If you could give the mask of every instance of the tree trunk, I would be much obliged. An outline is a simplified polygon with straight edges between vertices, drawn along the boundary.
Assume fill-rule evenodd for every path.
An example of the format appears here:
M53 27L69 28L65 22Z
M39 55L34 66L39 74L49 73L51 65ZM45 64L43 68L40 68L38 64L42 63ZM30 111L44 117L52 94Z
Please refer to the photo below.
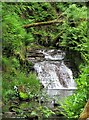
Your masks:
M87 120L85 119L89 118L89 100L88 100L85 106L83 111L80 115L80 116L79 120Z

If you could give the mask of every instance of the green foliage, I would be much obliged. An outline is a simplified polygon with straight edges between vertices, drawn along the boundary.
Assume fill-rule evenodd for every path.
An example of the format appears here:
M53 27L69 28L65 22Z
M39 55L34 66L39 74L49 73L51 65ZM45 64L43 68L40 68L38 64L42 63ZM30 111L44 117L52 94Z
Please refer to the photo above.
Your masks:
M81 58L85 60L84 61L88 60L88 47L89 43L87 37L87 19L86 21L87 17L87 8L86 6L82 6L81 8L76 5L77 4L72 4L72 6L71 4L64 13L67 16L65 21L64 22L62 26L63 26L63 30L64 32L62 36L60 37L63 39L61 43L61 45L67 47L67 49L75 51L80 53L81 54Z
M27 17L31 19L31 20L38 21L44 21L55 18L54 15L55 17L55 11L53 11L53 10L50 3L42 3L44 4L40 3L36 2L38 3L30 3L26 6L25 7L27 11L28 9L27 13Z
M29 94L34 94L32 95L38 94L38 93L40 89L40 83L35 74L31 73L30 73L27 77L25 73L21 72L22 73L17 73L16 77L17 76L16 78L15 76L14 85L17 85L18 87L22 85L23 86L25 87L25 92L27 92Z
M50 116L56 113L53 112L53 111L46 107L42 108L40 108L40 110L44 115L44 117L48 118Z
M3 92L2 90L3 94L3 99L5 99L5 101L10 100L12 95L13 95L14 98L15 96L16 91L14 90L14 86L17 86L18 92L17 94L19 94L19 97L22 99L31 98L38 94L40 90L41 85L40 84L38 79L37 79L35 74L31 73L30 72L29 76L25 76L27 75L23 72L20 73L18 70L17 72L13 74L13 73L9 75L7 74L3 75L3 85L2 83L3 87Z
M39 93L40 89L40 85L39 81L36 76L36 75L30 72L30 69L32 66L31 62L27 61L26 56L26 50L30 49L34 49L45 48L42 46L53 48L53 47L57 48L64 47L66 51L67 50L72 52L73 53L72 58L76 64L79 68L80 74L79 72L79 76L76 80L77 85L77 89L74 94L65 100L65 104L62 105L62 106L64 110L63 112L67 117L72 118L77 118L80 113L81 112L84 105L87 100L89 95L88 91L89 85L88 86L89 75L88 70L89 72L89 41L87 38L87 8L84 3L59 3L57 2L53 3L49 2L41 3L38 2L34 3L26 3L22 2L24 3L3 3L2 6L2 28L3 32L2 36L3 42L2 41L3 47L2 49L3 53L2 63L3 73L3 101L6 102L10 100L15 99L16 95L16 91L14 90L14 86L17 86L19 98L23 99L32 98L36 95L40 96ZM23 25L38 22L42 22L51 20L58 19L61 13L63 14L61 18L62 21L63 19L63 23L55 24L51 25L43 26L32 27L26 30L23 27ZM32 110L30 115L35 116L41 116L48 117L53 114L54 114L49 108L40 106L34 110ZM29 115L24 114L23 110L19 109L18 108L18 114L22 113L25 117ZM84 61L82 62L77 60L77 58L81 59ZM83 67L80 66L85 66Z
M84 106L85 106L87 99L88 101L89 92L88 94L89 88L89 83L88 85L89 75L89 67L86 66L82 68L81 73L79 76L80 77L76 79L77 85L77 89L73 95L67 98L66 99L64 103L63 105L62 103L62 107L64 108L64 114L70 118L78 118L78 117L82 111ZM66 115L65 113L66 110Z
M50 116L56 114L54 112L47 107L45 106L40 106L37 108L33 111L32 110L31 116L38 116L39 119L42 119L44 116L44 118L48 118Z
M87 100L89 95L88 92L89 91L88 88L89 88L88 81L89 77L88 73L89 69L89 46L89 42L87 38L87 7L85 6L79 7L81 6L77 6L77 4L71 4L66 10L65 12L64 12L67 17L65 18L67 18L64 22L62 26L63 26L64 33L63 34L61 37L62 39L61 45L66 47L66 49L75 53L73 57L76 64L79 68L80 74L79 72L79 76L76 80L77 85L77 89L73 95L67 98L62 106L64 109L64 114L70 118L78 118L79 114L81 113L84 106ZM79 60L78 62L76 58L80 56L77 55L78 54L82 57L79 59L82 59L83 61L80 60L80 63ZM82 67L83 66L85 67Z
M32 33L30 33L26 35L25 40L25 45L28 46L32 43L34 42L34 38Z
M3 56L2 60L3 66L2 65L3 71L3 84L2 82L3 88L3 101L7 101L11 99L12 98L13 100L16 96L16 93L14 89L14 86L17 86L19 90L19 97L23 99L28 97L31 98L36 94L38 94L38 92L40 88L40 84L36 77L36 75L32 73L29 74L30 70L30 67L32 67L32 64L26 60L25 55L26 57L26 46L31 43L34 39L32 33L27 34L25 30L22 26L23 26L22 22L21 17L23 13L26 9L23 8L25 7L17 4L15 4L11 3L10 5L7 3L3 3L2 6L3 10L2 13L2 17L3 21L2 24L3 32L2 36L3 42ZM20 9L21 6L21 10ZM20 11L22 10L22 12ZM27 75L28 74L30 75Z
M19 96L21 99L25 99L25 100L29 98L27 94L28 93L19 92Z
M7 53L8 54L12 54L10 53L14 54L13 53L20 50L23 46L23 41L25 34L26 34L24 28L23 30L21 26L23 25L19 22L18 23L19 19L19 18L15 12L12 16L12 14L8 14L4 16L6 17L3 17L3 21L2 25L3 29L3 36L2 34L3 42L3 51L5 51L5 55Z

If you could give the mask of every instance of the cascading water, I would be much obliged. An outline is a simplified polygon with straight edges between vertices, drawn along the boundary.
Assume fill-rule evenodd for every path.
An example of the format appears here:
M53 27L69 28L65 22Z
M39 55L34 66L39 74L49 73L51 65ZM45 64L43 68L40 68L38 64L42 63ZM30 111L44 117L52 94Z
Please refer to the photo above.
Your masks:
M34 60L35 61L34 64L34 68L38 75L38 77L40 81L43 85L49 96L53 96L52 97L57 95L60 96L67 96L71 94L72 92L71 90L75 89L75 82L73 78L72 71L65 65L64 61L65 53L60 50L38 50L36 54L36 56ZM42 57L39 59L37 58ZM69 91L71 92L66 92Z

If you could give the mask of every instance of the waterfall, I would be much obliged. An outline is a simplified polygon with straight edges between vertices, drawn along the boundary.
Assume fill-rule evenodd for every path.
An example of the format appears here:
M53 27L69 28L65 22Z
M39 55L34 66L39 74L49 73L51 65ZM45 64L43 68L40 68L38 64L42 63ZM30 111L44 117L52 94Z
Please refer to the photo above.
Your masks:
M67 88L71 88L75 87L75 83L73 79L72 71L65 65L63 61L59 62L52 62L52 63L49 61L45 61L41 62L35 63L34 67L38 74L38 76L41 82L44 86L45 88L50 89L56 89Z
M52 95L57 95L62 94L62 93L67 95L68 93L65 91L71 90L76 88L76 86L71 69L66 66L64 62L65 54L66 53L60 50L37 50L36 53L34 63L34 68L38 75L38 77L40 81L44 87L47 91L48 94L54 96ZM60 94L59 90L63 90L62 91ZM40 58L40 59L37 58L41 57Z

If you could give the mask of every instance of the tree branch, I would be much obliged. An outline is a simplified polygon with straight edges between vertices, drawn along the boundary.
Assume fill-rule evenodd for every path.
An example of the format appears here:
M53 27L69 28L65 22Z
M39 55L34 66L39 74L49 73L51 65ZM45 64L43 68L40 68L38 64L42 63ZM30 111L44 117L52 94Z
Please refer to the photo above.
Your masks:
M29 24L22 26L25 28L33 27L38 26L39 26L42 25L40 26L44 25L48 25L52 24L59 23L63 22L63 20L56 20L58 19L54 20L44 22L40 22Z

